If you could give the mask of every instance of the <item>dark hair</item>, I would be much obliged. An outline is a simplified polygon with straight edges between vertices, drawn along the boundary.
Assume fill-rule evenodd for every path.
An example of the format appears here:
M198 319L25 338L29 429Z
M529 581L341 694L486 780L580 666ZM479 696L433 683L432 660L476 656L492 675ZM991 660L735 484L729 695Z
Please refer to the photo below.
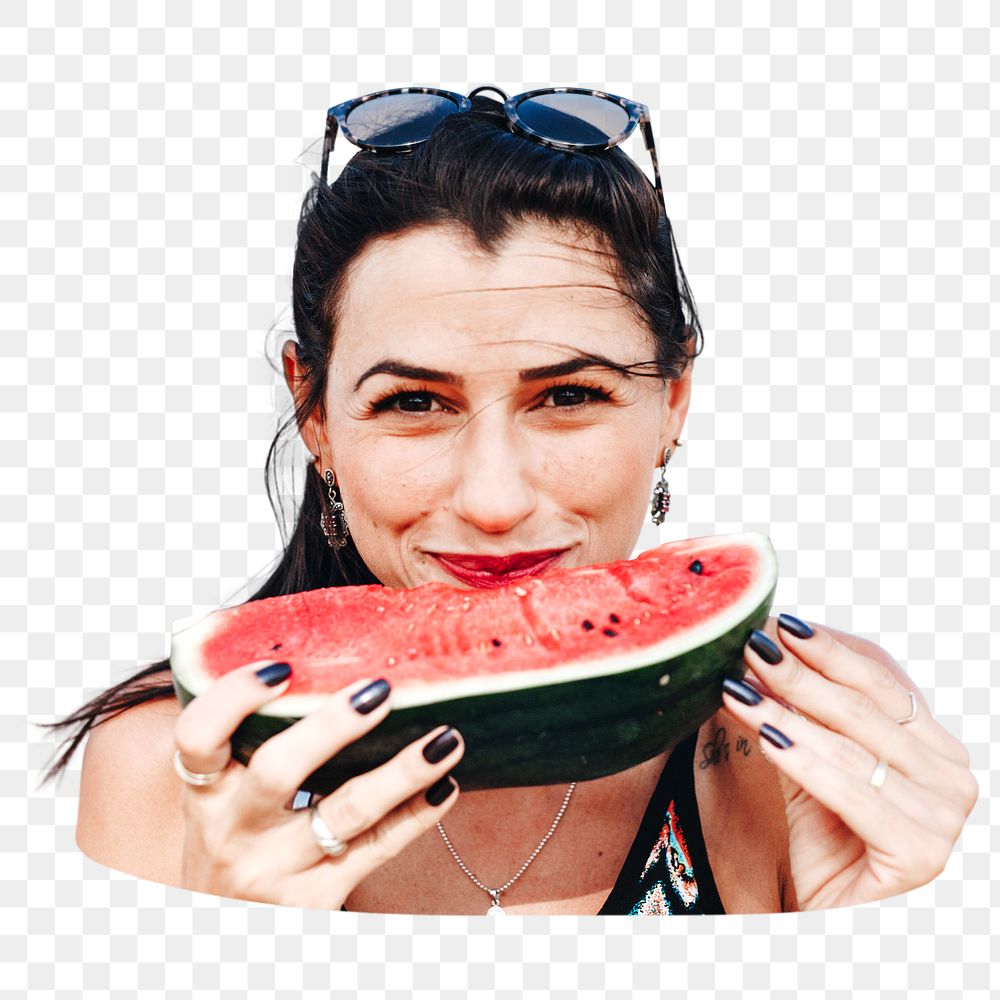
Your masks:
M304 199L299 219L293 275L293 317L304 384L300 398L272 441L264 467L267 492L284 537L284 515L275 504L278 454L285 431L300 426L317 407L322 415L328 368L348 267L371 240L422 225L459 223L485 252L493 252L517 223L538 219L567 224L595 239L616 282L651 333L657 356L634 373L665 379L678 378L701 350L702 330L673 239L669 220L661 213L654 188L636 164L619 147L597 155L557 151L511 133L497 101L476 96L473 110L445 118L428 140L407 154L356 153L331 186L316 179ZM327 489L312 464L307 467L304 496L291 534L270 577L247 601L252 601L325 587L378 583L350 540L344 549L331 550L319 525ZM142 703L172 696L169 658L152 664L97 696L60 721L43 725L54 730L76 727L62 742L62 752L43 777L42 785L65 767L90 728Z

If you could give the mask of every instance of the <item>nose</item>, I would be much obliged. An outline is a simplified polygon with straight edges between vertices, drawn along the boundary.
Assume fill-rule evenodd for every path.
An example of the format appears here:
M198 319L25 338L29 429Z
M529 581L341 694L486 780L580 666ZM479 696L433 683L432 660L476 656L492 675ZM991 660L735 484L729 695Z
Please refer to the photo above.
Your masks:
M529 445L500 411L502 407L495 407L498 412L490 413L488 408L474 416L454 439L455 481L453 496L453 509L458 516L485 534L498 534L511 531L535 510L538 500L535 478L536 474Z

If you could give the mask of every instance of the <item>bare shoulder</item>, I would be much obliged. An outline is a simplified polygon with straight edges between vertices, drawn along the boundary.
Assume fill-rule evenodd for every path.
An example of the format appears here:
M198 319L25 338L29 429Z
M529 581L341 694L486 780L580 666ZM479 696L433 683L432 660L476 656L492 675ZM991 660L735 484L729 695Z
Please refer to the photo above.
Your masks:
M76 838L79 848L91 859L110 868L155 881L179 884L183 824L180 783L172 771L173 727L181 709L174 697L139 705L101 724L90 731L82 764L79 810Z

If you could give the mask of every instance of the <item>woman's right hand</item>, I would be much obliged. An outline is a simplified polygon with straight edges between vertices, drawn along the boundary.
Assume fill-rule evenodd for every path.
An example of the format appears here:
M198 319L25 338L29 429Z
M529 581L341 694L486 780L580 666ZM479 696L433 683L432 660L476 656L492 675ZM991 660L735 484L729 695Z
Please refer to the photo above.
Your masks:
M335 858L323 852L312 831L310 809L292 811L288 806L305 778L339 751L377 726L390 712L387 681L360 680L335 693L322 706L260 745L246 767L231 759L230 738L242 719L287 691L289 676L275 682L285 671L263 661L229 671L186 706L175 724L174 737L184 768L197 774L227 769L215 783L199 786L184 783L183 887L220 896L303 907L339 909L356 886L441 819L458 798L456 782L446 774L461 758L465 748L459 734L445 725L409 745L384 765L351 779L320 801L317 809L329 828L348 848ZM431 743L444 750L453 737L457 744L434 764L422 754ZM433 806L425 796L431 788L447 798Z

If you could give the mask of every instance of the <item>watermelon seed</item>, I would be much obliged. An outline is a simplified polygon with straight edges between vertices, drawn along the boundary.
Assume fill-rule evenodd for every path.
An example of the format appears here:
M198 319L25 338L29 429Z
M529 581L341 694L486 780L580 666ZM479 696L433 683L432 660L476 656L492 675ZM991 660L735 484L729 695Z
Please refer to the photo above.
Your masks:
M670 674L665 674L660 677L658 682L660 686L667 686L670 681Z
M526 597L528 592L524 589L519 586L515 588L515 593L520 597Z
M271 647L271 651L276 651L280 649L282 645L281 643L277 643L277 644Z
M497 638L493 638L492 643L494 647L500 647L502 644L501 640Z
M700 575L702 572L702 564L700 560L695 560L689 565L689 570L695 573Z
M610 613L609 619L612 623L616 624L620 623L620 619L618 615L614 613Z
M641 622L639 618L635 618L634 620L633 618L633 624L639 625Z
M582 623L582 627L588 631L592 630L594 627L593 623L589 620L584 620Z
M389 666L395 666L397 661L395 657L389 657L387 662Z
M533 639L530 635L526 634L525 633L524 639L526 644L530 645L533 644Z
M609 637L614 637L618 635L617 631L610 628L604 628L602 633Z

